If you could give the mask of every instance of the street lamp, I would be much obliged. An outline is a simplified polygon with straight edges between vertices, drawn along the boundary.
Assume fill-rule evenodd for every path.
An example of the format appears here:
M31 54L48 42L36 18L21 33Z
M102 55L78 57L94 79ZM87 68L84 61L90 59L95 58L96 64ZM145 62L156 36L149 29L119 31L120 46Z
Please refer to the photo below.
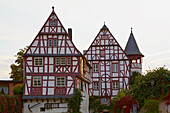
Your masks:
M154 82L156 80L153 79L151 79L151 84L153 88Z
M156 80L152 79L151 79L152 91L153 94L153 89L154 81Z

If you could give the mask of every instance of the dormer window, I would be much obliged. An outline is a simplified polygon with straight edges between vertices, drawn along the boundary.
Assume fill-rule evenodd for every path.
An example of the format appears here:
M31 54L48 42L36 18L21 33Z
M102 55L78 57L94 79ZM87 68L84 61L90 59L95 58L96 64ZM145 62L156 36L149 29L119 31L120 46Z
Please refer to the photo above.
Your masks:
M51 20L50 23L51 26L56 26L56 21L55 20Z

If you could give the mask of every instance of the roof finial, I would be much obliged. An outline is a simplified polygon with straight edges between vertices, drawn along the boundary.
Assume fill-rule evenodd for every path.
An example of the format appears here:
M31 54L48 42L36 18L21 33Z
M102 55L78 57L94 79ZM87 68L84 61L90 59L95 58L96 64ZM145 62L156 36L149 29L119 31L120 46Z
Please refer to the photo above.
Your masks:
M131 28L131 34L132 32L132 26Z
M104 24L105 26L105 22L104 20Z
M54 10L54 6L52 6L52 10Z

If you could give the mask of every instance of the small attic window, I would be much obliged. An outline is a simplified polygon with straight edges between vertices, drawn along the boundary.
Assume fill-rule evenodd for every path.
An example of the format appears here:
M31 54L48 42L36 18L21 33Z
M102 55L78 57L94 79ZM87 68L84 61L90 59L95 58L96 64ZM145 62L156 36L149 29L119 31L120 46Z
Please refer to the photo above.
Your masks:
M55 20L51 20L50 23L51 26L56 26L56 21Z

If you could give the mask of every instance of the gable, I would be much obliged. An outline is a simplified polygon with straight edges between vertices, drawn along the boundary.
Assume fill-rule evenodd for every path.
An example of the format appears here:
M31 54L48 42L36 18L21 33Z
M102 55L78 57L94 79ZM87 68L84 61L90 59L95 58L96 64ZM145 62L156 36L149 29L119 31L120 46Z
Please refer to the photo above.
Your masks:
M49 17L37 35L29 47L24 56L35 55L41 55L39 56L48 55L46 54L55 56L60 55L76 55L80 56L81 54L78 50L74 45L72 41L68 35L65 29L54 11L55 10L53 10Z
M100 31L94 40L91 45L88 49L85 54L85 57L89 60L117 60L128 59L125 53L121 47L113 36L110 32L108 28L106 30L106 27L104 24L105 28L105 29L101 29Z

